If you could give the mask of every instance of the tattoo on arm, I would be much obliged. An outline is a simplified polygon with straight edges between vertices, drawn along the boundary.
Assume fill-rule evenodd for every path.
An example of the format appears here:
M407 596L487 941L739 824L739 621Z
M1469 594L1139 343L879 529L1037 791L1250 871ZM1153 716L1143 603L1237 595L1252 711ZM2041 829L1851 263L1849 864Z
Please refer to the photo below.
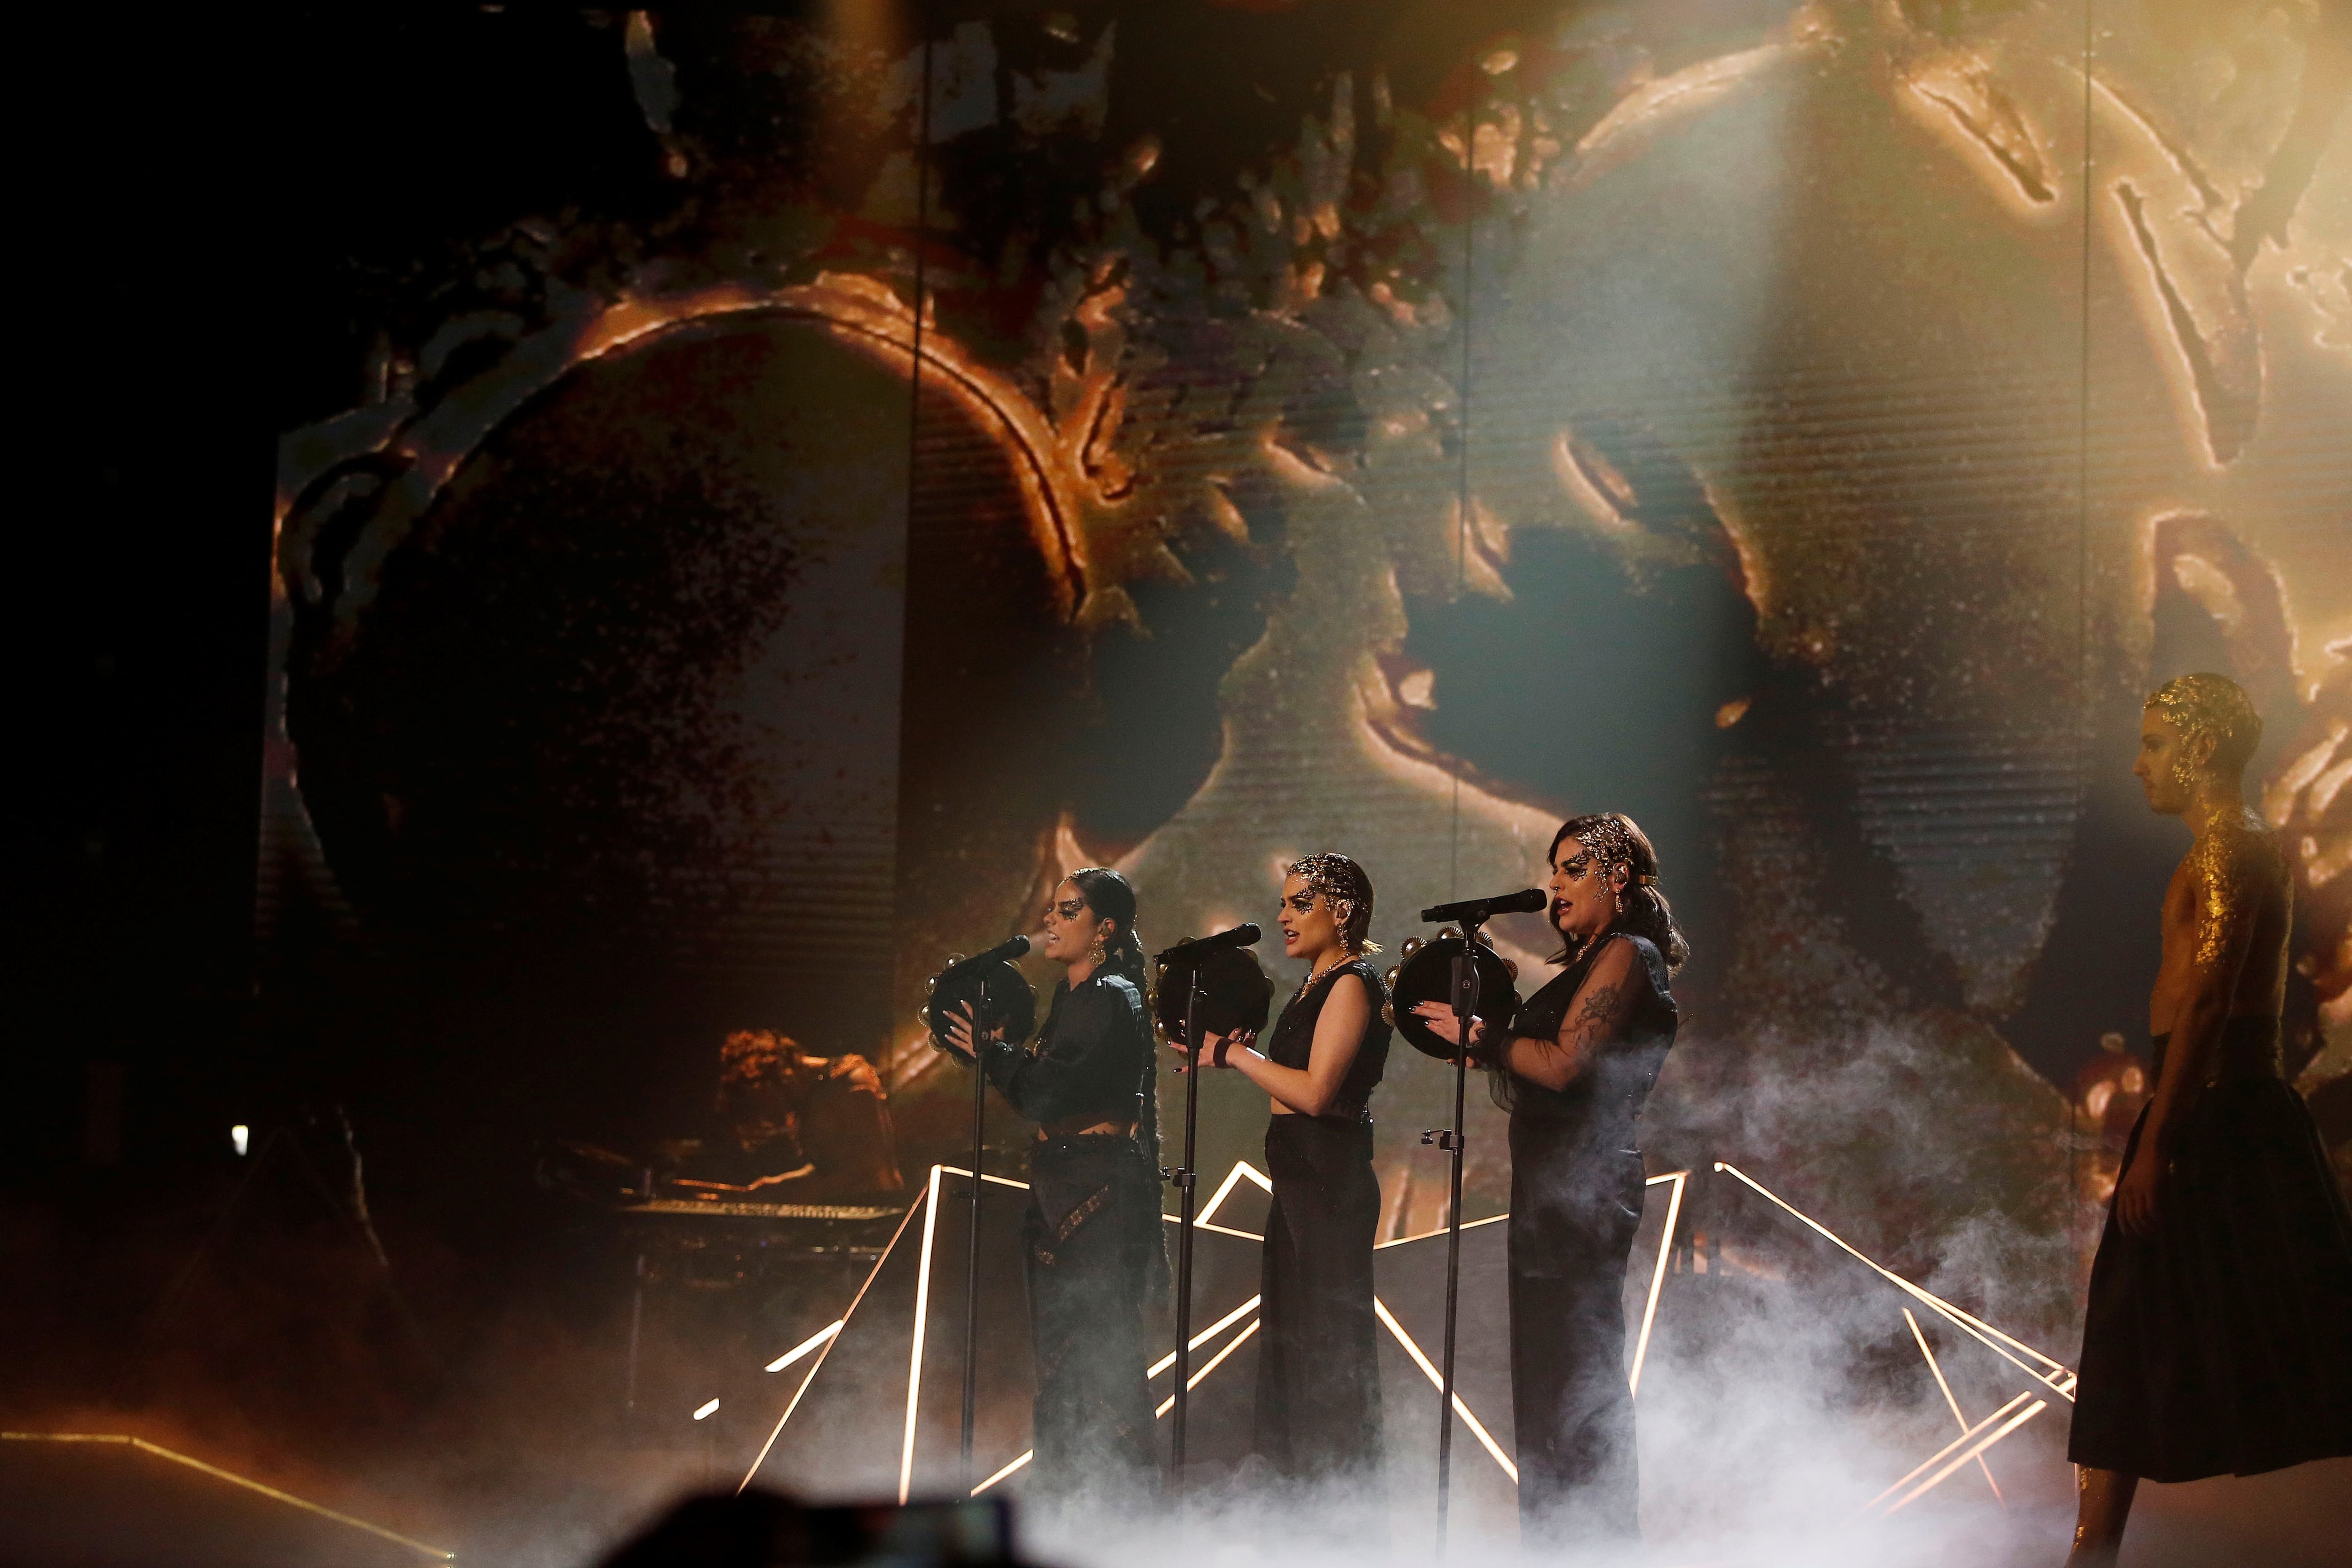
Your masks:
M1580 1036L1606 1031L1613 1021L1621 995L1621 987L1614 984L1601 984L1587 988L1581 998L1581 1005L1570 1026L1572 1032Z

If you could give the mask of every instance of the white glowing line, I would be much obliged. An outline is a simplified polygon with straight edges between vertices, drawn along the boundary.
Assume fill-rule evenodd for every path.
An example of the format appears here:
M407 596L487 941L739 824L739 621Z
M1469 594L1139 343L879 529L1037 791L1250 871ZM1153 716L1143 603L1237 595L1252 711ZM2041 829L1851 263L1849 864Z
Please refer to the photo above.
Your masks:
M714 1397L694 1411L692 1418L699 1423L714 1413L719 1406L720 1401Z
M1188 1379L1185 1386L1188 1393L1198 1385L1212 1372L1257 1331L1263 1321L1255 1319ZM1174 1405L1174 1397L1172 1394L1155 1409L1155 1419L1164 1417Z
M838 1336L829 1342L810 1367L738 1489L738 1494L747 1489L768 1457L783 1428L838 1341ZM912 1207L902 1216L897 1230L858 1289L842 1321L844 1327L853 1315L902 1238L915 1213Z
M1195 1350L1243 1316L1260 1307L1261 1297L1254 1296L1207 1329L1202 1331L1191 1339L1188 1348ZM1173 1351L1149 1368L1147 1378L1155 1378L1171 1369L1176 1360Z
M1902 1312L1928 1366L1956 1420L1964 1434L1969 1430L1969 1424L1961 1410L1916 1319L1908 1308L1902 1308ZM1978 1462L1997 1500L2005 1506L2005 1500L1990 1471L1989 1464L1979 1454Z
M2077 1379L2072 1369L1985 1323L1875 1262L1820 1224L1785 1202L1733 1165L1717 1160L1715 1170L1730 1173L1886 1279L1934 1309L2045 1387L2072 1402ZM2034 1358L2052 1369L2050 1373L2038 1372L2002 1348L2003 1343Z
M1674 1184L1633 1363L1629 1377L1629 1397L1636 1395L1650 1339L1656 1308L1675 1238L1679 1209L1688 1172L1679 1172L1647 1179L1645 1186L1669 1181Z
M936 1163L931 1169L926 1202L926 1212L919 1268L898 1500L904 1507L910 1494L912 1467L916 1437L923 1346L925 1338L932 1246L938 1206L938 1194L942 1167Z
M2017 1394L1981 1422L1978 1423L1873 1499L1862 1510L1867 1512L1969 1443L1970 1439L2011 1414L2032 1396L2029 1391Z
M1195 1229L1246 1240L1263 1242L1265 1238L1262 1235L1210 1224L1195 1219ZM1178 1215L1162 1214L1160 1217L1166 1225L1181 1226L1181 1219Z
M1375 1250L1450 1235L1449 1227L1441 1227L1430 1231L1376 1244ZM1465 1232L1480 1227L1507 1221L1510 1216L1507 1213L1475 1221L1465 1222L1460 1228Z
M1245 1176L1270 1194L1272 1191L1270 1180L1244 1161L1237 1161L1213 1194L1206 1208L1196 1215L1195 1226L1206 1226L1236 1184Z
M976 1497L1028 1465L1034 1458L1034 1450L1024 1452L972 1489L970 1495Z
M820 1347L839 1332L845 1325L845 1320L835 1321L767 1365L764 1370L772 1373L780 1372Z
M1435 1387L1444 1389L1443 1376L1376 1295L1373 1302L1376 1314ZM1463 1419L1473 1434L1516 1486L1520 1479L1515 1463L1505 1454L1457 1393L1452 1395L1453 1409Z
M991 1174L983 1173L982 1182L1023 1191L1030 1191L1030 1184L1023 1182ZM971 1173L968 1169L948 1165L941 1165L937 1168L947 1174L967 1177Z
M1885 1510L1890 1515L1942 1482L1971 1459L1979 1458L1985 1451L2048 1407L2046 1401L2036 1400L2032 1405L2012 1416L1998 1429L1980 1438L1934 1475Z

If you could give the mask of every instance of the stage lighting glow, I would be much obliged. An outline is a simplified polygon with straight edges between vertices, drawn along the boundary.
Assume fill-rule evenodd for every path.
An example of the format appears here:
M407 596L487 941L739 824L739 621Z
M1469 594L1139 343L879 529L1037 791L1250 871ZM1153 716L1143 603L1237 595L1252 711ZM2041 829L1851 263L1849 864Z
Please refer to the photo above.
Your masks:
M1443 1375L1376 1295L1374 1302L1375 1313L1435 1388L1444 1389ZM1519 1478L1515 1463L1507 1456L1464 1401L1458 1390L1452 1396L1453 1409L1516 1487Z
M1913 1489L1885 1510L1890 1513L1919 1495L2046 1407L2048 1402L2036 1400L2030 1391L2021 1393L1874 1497L1861 1511L1871 1512L1921 1477L1935 1472L1927 1482ZM2034 1400L2030 1409L2019 1412L2028 1400Z
M249 1146L249 1127L244 1124L235 1124L230 1131L230 1139L235 1153L241 1157L247 1155Z
M1205 1377L1258 1331L1262 1319L1250 1323L1201 1368L1188 1378L1185 1385L1188 1392L1197 1387ZM1172 1393L1155 1408L1155 1419L1164 1418L1173 1407L1174 1396Z
M838 1333L845 1325L845 1320L833 1322L767 1365L764 1370L772 1373L782 1370L822 1346Z
M292 1507L362 1531L442 1563L454 1562L454 1553L424 1543L347 1514L342 1513L136 1436L116 1434L0 1432L0 1442L121 1446L162 1458Z
M1916 1319L1907 1307L1902 1312L1935 1380L1958 1424L1965 1434L1969 1425L1961 1410ZM1980 1453L1976 1459L1997 1500L2006 1509L2005 1500L1983 1457Z
M1270 1194L1272 1191L1270 1180L1244 1161L1237 1161L1215 1191L1207 1205L1195 1216L1195 1226L1207 1226L1222 1204L1238 1183L1245 1176Z
M2011 1416L1996 1429L1977 1438L1959 1454L1885 1510L1890 1516L1939 1484L1973 1458L1979 1458L1985 1451L2048 1408L2048 1401L2035 1400L2030 1406Z
M975 1498L1028 1465L1034 1459L1034 1450L1024 1452L973 1488L970 1495Z
M1647 1179L1645 1186L1671 1181L1673 1187L1629 1375L1629 1395L1637 1397L1639 1383L1645 1360L1661 1289L1673 1247L1681 1204L1688 1173L1686 1170Z
M1213 1325L1194 1335L1189 1342L1189 1349L1196 1350L1240 1318L1259 1307L1262 1298L1255 1295ZM1175 1355L1172 1351L1148 1369L1148 1378L1155 1378L1168 1372L1174 1364Z
M1717 1160L1713 1169L1730 1174L1893 1284L1935 1310L2046 1388L2073 1403L2077 1376L2072 1369L2008 1335L1889 1270L1731 1164ZM2042 1363L2047 1371L2037 1370L2010 1352L2011 1349Z
M838 1332L829 1338L814 1360L738 1487L738 1494L748 1488L772 1451L775 1442L839 1339ZM841 1327L845 1327L903 1237L915 1215L911 1206L866 1278L841 1320Z
M719 1406L720 1401L717 1398L712 1398L694 1411L692 1418L698 1422L704 1420L713 1414Z
M931 1168L925 1202L925 1218L919 1266L898 1502L903 1507L909 1500L916 1438L923 1348L926 1332L932 1247L938 1207L938 1195L942 1167L935 1163Z

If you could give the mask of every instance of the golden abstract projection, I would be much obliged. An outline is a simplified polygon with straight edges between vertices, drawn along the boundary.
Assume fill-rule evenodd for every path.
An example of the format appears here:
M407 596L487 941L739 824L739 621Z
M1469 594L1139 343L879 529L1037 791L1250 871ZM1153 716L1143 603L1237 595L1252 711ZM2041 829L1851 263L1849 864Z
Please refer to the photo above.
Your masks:
M2095 1031L2032 1051L2017 1022L2035 994L2069 985L2068 909L2099 905L2098 783L2125 765L2105 738L2165 660L2227 665L2260 693L2275 745L2253 782L2296 869L2320 1073L2352 1059L2352 563L2343 549L2352 393L2352 135L2301 89L2326 45L2316 8L2221 6L2179 28L2086 21L2079 7L1770 6L1702 40L1656 7L1603 7L1433 62L1299 61L1278 142L1225 150L1207 110L1111 145L1113 61L1142 31L1126 17L968 22L928 56L793 34L842 71L834 107L891 143L857 186L790 193L810 232L756 262L718 246L664 275L722 279L685 292L625 281L610 299L551 285L548 321L429 398L402 388L284 438L278 504L281 594L331 656L359 640L395 555L475 453L580 367L731 320L791 319L944 398L1012 478L1022 549L1048 589L995 655L1059 658L1091 681L1133 648L1182 647L1170 602L1249 601L1199 659L1213 756L1146 819L1096 837L1043 752L1070 710L1044 703L950 737L1036 784L994 858L962 860L950 816L994 808L950 790L878 837L908 881L860 890L899 976L887 1018L842 1045L876 1057L908 1116L968 1089L912 1018L920 976L1025 924L1041 889L1080 864L1114 863L1136 882L1150 944L1265 915L1288 863L1318 849L1358 854L1381 890L1373 939L1399 946L1423 904L1540 881L1549 834L1566 811L1629 806L1670 849L1663 879L1703 941L1676 984L1691 1024L1661 1075L1643 1142L1661 1168L1733 1148L1760 1166L1797 1149L1879 1207L1845 1228L1991 1213L2028 1237L2062 1233L2074 1193L2045 1137L2065 1103L2043 1075ZM1917 1345L1963 1436L1873 1504L1908 1505L2074 1389L2070 1369L1898 1277L1727 1164L1719 1167L1900 1288ZM1980 1421L1964 1415L1919 1324L1928 1311L2025 1375L2032 1389ZM1445 1098L1440 1068L1399 1052L1381 1092L1383 1196L1412 1188L1410 1139ZM1202 1229L1242 1182L1265 1104L1224 1079L1204 1081L1201 1167L1230 1166ZM1003 181L957 185L972 168L1087 171L1035 234L1003 232ZM1467 1181L1478 1214L1501 1206L1501 1113L1475 1107ZM922 1333L891 1394L900 1488L914 1485ZM873 1301L778 1360L804 1367L788 1420ZM1628 1371L1656 1394L1663 1246ZM672 178L731 174L679 125L656 127ZM910 487L951 508L960 477L909 430ZM1494 932L1533 987L1553 946L1532 920ZM1253 1308L1220 1301L1206 1376L1255 1331ZM908 1150L936 1223L945 1114ZM1914 1119L1922 1142L1888 1156L1885 1119L1933 1105L1972 1114ZM2075 1308L2054 1276L2028 1332L2045 1340ZM920 148L913 84L935 62L942 87ZM1787 1097L1747 1092L1772 1080L1879 1088ZM631 59L657 58L662 28L631 21ZM903 640L958 653L949 616ZM1049 83L1024 60L1076 50ZM1644 632L1647 662L1606 659Z

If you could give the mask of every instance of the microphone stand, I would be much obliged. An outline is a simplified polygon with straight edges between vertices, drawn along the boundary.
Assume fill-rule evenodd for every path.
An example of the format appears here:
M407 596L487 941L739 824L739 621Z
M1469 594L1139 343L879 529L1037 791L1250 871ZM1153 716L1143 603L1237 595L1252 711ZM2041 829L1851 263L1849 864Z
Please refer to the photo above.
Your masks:
M969 1498L973 1483L974 1433L977 1395L977 1341L979 1325L983 1137L987 1083L980 1052L986 1045L976 1028L971 1127L971 1157L962 1376L960 1461L961 1495ZM981 997L974 1015L975 1022L987 1016L987 976L984 967L980 977Z
M1169 1476L1171 1497L1180 1503L1184 1494L1190 1358L1190 1333L1196 1194L1193 1165L1197 1117L1197 1090L1200 1075L1200 1050L1197 1022L1201 991L1201 964L1195 962L1189 973L1184 1033L1187 1065L1182 1166L1172 1171L1162 1168L1161 1177L1173 1180L1180 1191L1180 1224L1176 1276L1176 1333Z
M1469 1040L1478 1001L1479 983L1475 955L1481 919L1463 921L1464 949L1453 963L1452 989L1457 1032L1452 1128L1425 1131L1422 1142L1444 1149L1450 1156L1450 1192L1442 1364L1436 1512L1436 1545L1440 1557L1444 1553L1448 1520L1457 1322L1465 1143L1464 1121Z

